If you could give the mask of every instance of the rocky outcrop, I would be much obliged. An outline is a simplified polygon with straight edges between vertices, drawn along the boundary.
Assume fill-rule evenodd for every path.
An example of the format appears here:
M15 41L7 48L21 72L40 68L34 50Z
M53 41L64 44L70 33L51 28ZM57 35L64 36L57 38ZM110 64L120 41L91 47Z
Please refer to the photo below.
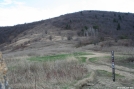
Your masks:
M8 85L7 77L6 74L7 76L7 71L8 69L4 60L2 56L2 53L0 51L0 89L10 89Z

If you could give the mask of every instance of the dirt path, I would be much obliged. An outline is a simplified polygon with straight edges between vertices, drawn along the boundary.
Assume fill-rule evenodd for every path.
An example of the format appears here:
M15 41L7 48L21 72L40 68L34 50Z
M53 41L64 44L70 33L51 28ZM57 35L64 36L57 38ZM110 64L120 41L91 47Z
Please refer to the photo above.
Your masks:
M110 72L112 71L111 65L105 62L105 60L103 61L102 59L103 63L104 64L93 63L88 60L90 58L97 57L101 57L110 56L110 54L100 53L93 52L91 53L95 55L85 55L81 57L87 57L87 60L86 61L88 65L87 66L93 70L104 70ZM134 79L134 74L131 72L134 72L134 69L129 68L122 66L115 65L117 66L115 66L116 70L115 68L116 75L117 74L124 76L128 79Z
M102 53L92 52L90 53L94 55L83 55L79 57L87 57L89 59L90 58L97 57L110 56L110 54Z
M102 65L98 65L91 63L87 66L89 67L93 70L104 70L110 72L113 70L108 66ZM116 74L118 74L124 76L128 79L134 79L134 74L132 73L127 72L116 69L115 70Z

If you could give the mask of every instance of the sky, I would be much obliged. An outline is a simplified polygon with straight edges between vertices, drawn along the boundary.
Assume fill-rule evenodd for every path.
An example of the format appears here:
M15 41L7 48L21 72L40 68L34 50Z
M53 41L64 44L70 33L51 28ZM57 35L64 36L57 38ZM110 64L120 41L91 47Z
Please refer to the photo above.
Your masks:
M71 13L86 10L95 10L108 11L123 12L127 12L134 13L134 0L0 0L0 26L13 26L19 24L27 23L37 21L43 20L55 17L69 13Z

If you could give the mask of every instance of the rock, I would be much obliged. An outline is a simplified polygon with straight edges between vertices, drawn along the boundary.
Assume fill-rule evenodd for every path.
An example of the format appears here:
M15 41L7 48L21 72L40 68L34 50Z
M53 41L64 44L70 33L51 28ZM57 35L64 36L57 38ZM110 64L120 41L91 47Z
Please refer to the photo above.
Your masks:
M0 89L11 89L7 87L9 86L8 85L7 76L6 77L8 69L4 60L2 56L2 53L0 51Z

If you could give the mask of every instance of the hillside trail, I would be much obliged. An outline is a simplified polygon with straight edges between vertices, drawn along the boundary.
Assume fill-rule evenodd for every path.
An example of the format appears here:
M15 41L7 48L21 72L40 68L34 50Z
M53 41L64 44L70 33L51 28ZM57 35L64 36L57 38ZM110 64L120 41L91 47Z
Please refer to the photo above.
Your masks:
M105 60L101 59L102 62L100 63L94 63L89 61L90 58L99 57L111 56L111 54L102 53L94 52L90 52L94 55L84 55L80 57L87 57L86 61L87 65L88 68L94 70L104 70L110 72L112 72L111 64L106 62ZM130 79L134 79L134 69L128 68L123 66L115 65L115 70L116 74L118 74L124 76L126 77L124 78Z

